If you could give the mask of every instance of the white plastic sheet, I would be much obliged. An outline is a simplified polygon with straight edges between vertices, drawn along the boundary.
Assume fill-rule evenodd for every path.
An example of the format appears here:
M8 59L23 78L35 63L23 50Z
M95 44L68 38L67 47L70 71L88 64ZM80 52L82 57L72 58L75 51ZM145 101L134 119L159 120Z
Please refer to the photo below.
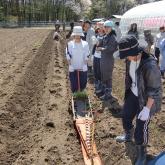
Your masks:
M123 35L124 35L128 32L129 28L132 23L137 23L138 27L138 31L142 34L144 30L149 29L155 34L158 32L159 27L164 26L165 26L165 0L157 2L156 2L140 5L129 10L122 16L120 24L121 26L121 30Z

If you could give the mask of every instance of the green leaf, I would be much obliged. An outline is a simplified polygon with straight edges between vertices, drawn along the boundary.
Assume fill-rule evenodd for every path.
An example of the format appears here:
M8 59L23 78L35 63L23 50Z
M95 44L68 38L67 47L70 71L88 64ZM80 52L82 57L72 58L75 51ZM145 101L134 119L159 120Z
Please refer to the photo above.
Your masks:
M86 91L80 91L73 93L73 98L76 99L80 100L84 100L88 99L88 95L87 95Z

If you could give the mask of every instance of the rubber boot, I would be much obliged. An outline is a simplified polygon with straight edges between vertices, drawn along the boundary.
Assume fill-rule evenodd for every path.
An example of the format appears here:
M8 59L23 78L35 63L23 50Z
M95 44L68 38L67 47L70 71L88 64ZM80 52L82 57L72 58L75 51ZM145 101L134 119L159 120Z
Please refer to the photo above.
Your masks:
M99 82L98 80L95 80L94 85L95 90L98 88Z
M103 96L102 96L99 98L103 101L106 101L110 99L112 97L111 92L112 91L111 88L105 88L105 92Z
M92 66L88 66L88 76L93 76L93 73Z
M146 165L146 146L142 145L138 145L136 146L137 148L137 159L135 163L135 165Z
M100 82L99 81L99 85L95 92L97 93L95 94L98 94L103 93L104 95L105 90L105 86Z
M116 137L116 141L120 143L125 142L131 142L133 138L134 129L132 128L131 130L127 131L126 130L124 135L121 135Z
M100 88L101 90L101 83L98 79L95 84L95 91L99 90Z

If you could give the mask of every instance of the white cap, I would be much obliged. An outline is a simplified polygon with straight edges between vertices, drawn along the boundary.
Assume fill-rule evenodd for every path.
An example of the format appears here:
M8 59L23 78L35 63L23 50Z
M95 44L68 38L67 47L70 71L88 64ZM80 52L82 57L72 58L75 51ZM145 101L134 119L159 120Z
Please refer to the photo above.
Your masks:
M80 36L84 36L83 31L81 26L75 26L73 29L72 35L70 36L75 36L76 35Z

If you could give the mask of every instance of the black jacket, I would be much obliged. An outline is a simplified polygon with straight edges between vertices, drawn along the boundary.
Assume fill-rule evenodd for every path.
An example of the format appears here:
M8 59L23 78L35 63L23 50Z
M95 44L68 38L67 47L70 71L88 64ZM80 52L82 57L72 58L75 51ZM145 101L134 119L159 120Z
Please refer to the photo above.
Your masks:
M113 54L117 49L118 44L116 40L115 36L112 31L111 33L110 33L106 35L104 35L103 39L99 42L99 46L97 47L102 47L105 49L101 51L101 56L100 63L102 79L103 82L108 81L111 79L112 79L112 73L114 66L114 59Z
M148 97L152 98L154 99L154 103L151 109L151 115L152 115L156 112L160 111L161 109L162 95L162 91L161 76L159 68L155 59L152 55L148 55L147 53L143 52L142 51L142 56L140 64L136 72L137 78L138 97L140 109L142 110L145 105L146 105ZM125 100L129 94L129 93L131 90L132 81L130 76L129 73L130 61L126 60L126 68L125 87Z

